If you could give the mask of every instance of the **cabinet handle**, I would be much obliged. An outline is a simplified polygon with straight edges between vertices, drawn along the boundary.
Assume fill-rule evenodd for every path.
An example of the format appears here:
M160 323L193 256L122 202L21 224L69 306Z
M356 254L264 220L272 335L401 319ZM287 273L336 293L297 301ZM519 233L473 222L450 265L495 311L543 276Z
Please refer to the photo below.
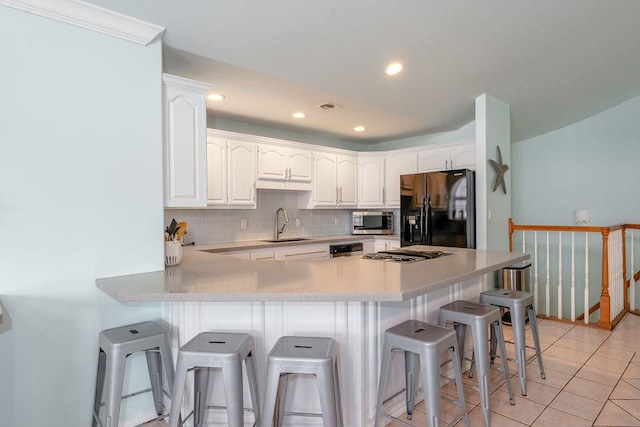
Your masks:
M448 170L449 168L448 164L448 160L445 160L445 170Z
M339 187L339 202L342 203L342 187Z
M301 252L300 252L289 254L284 254L284 257L291 257L303 255L306 255L323 254L327 252L323 250L320 251Z
M453 160L450 160L450 169L454 169L453 164Z
M338 187L336 187L335 190L335 195L336 205L340 204L339 203Z
M288 178L290 181L291 177L291 168L288 168Z

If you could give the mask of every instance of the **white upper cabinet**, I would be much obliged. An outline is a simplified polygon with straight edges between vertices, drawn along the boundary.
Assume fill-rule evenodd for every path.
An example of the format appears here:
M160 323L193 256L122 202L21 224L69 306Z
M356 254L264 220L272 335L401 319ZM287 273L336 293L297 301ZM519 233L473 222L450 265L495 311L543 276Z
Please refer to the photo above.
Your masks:
M226 154L226 139L212 136L208 131L207 142L207 190L208 194L207 201L207 205L227 205L228 181Z
M228 208L235 208L239 207L250 208L256 208L256 190L255 186L256 176L256 145L252 143L232 140L216 136L214 131L209 131L207 141L207 155L208 177L207 183L208 191L207 203L209 207Z
M337 155L337 172L338 194L338 206L343 207L353 207L357 206L357 157L351 156Z
M206 124L206 93L211 89L210 85L167 74L163 74L163 80L164 146L164 207L205 207L207 203Z
M338 204L337 166L337 158L335 154L315 153L314 160L314 175L313 206L334 207Z
M418 168L419 172L425 172L443 170L462 169L466 168L474 170L476 163L475 142L468 142L447 146L440 146L424 150L419 153Z
M415 152L409 153L390 155L386 156L385 161L385 206L391 208L396 208L400 207L400 175L416 173L418 166L418 159L417 155Z
M313 165L313 190L309 193L301 193L299 197L299 208L327 207L355 207L357 203L357 157L340 154L316 152L313 155L314 160Z
M384 207L384 156L371 156L361 155L358 159L358 206L365 208L374 207Z
M258 180L257 184L258 188L284 189L303 190L311 190L313 156L311 151L266 144L258 144L258 165L257 176Z
M228 140L227 143L227 164L229 185L228 188L228 204L231 206L256 206L256 146L252 143Z
M417 172L417 153L413 151L392 154L388 152L377 154L371 153L360 155L358 160L359 170L359 196L358 206L365 208L376 208L383 207L396 208L400 206L400 175Z

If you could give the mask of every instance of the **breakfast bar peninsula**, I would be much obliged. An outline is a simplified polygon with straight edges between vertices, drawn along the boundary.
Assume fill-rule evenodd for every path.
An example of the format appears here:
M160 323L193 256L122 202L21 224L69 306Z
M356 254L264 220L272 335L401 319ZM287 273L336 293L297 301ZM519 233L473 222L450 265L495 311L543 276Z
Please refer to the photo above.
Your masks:
M345 427L373 426L375 410L382 333L389 327L408 319L437 322L438 307L457 299L477 300L480 292L493 285L495 272L529 258L528 254L423 246L412 246L412 250L443 251L446 256L409 263L397 263L359 257L345 257L314 261L254 261L234 258L204 246L186 249L181 264L162 271L96 280L97 287L120 302L164 302L163 318L172 328L174 350L198 333L207 330L250 333L255 337L259 380L262 388L265 375L267 354L279 337L289 335L333 337L338 343L343 406ZM291 381L287 411L298 413L320 413L315 382L307 377ZM389 395L403 387L403 357L395 357L390 384L387 388ZM293 415L286 418L286 425L322 425L321 419ZM213 425L225 425L225 411L211 410L207 421ZM214 381L213 405L225 405L220 381ZM395 407L399 413L404 412L401 397ZM248 391L245 395L245 407L251 407ZM185 408L192 403L186 398Z

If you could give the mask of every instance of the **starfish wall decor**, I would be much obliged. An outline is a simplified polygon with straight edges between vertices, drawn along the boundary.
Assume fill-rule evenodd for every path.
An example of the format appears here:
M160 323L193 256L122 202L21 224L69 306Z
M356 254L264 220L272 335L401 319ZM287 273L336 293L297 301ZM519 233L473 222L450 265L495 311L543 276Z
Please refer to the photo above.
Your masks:
M506 172L509 168L509 166L503 163L500 147L497 145L498 159L497 163L495 160L489 159L490 164L496 172L496 177L494 182L493 191L494 193L500 184L505 195L506 193L506 187L505 183L504 176Z

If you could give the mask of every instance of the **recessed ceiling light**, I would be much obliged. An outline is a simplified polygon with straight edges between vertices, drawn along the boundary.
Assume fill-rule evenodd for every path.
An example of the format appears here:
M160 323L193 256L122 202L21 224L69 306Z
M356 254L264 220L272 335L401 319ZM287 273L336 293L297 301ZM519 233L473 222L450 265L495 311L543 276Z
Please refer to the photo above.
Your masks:
M220 94L211 94L207 96L208 99L214 101L221 101L225 99L225 96L224 96Z
M296 112L292 114L292 118L293 117L297 119L301 119L306 117L306 114L302 112Z
M394 63L389 64L386 69L385 71L387 75L391 76L396 75L402 71L403 67L402 63L396 62L392 62Z
M355 126L354 129L354 131L358 132L362 132L365 131L365 127L363 126Z

